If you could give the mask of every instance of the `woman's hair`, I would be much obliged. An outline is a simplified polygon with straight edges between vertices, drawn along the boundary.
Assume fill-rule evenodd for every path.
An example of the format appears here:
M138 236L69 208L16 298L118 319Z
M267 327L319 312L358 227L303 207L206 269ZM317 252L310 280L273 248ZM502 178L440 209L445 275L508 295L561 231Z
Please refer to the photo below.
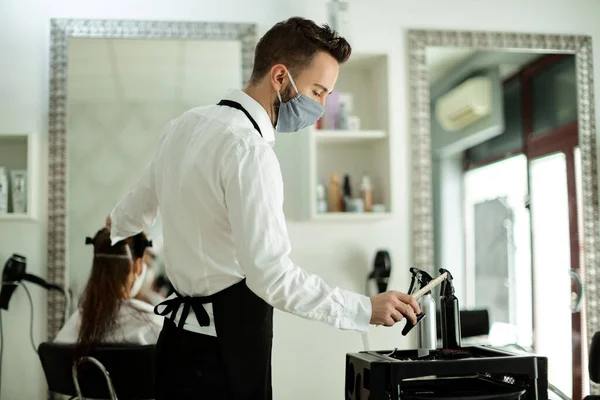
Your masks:
M144 250L150 244L143 232L112 245L111 244L110 233L105 227L97 232L93 238L86 238L86 244L93 244L93 259L91 273L83 294L80 305L81 323L78 340L79 354L87 353L94 344L101 343L109 333L116 328L121 301L127 297L128 279L135 261L143 256Z
M145 251L147 247L152 247L152 241L148 240L147 236L142 232L141 232L136 235L131 237L124 240L129 246L132 252L133 259L135 260L144 256Z

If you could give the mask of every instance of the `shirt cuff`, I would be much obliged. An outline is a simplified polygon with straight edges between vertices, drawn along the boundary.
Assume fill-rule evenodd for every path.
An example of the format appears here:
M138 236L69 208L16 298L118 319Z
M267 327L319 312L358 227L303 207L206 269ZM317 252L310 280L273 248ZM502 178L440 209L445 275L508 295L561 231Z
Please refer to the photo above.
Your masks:
M123 237L120 233L117 226L119 222L117 217L115 215L115 211L113 210L110 215L111 221L110 237L111 241L111 246L113 246L117 243L127 238L128 237Z
M345 291L343 293L345 305L339 328L346 330L355 330L361 332L367 332L369 327L372 311L371 300L366 296L351 292Z

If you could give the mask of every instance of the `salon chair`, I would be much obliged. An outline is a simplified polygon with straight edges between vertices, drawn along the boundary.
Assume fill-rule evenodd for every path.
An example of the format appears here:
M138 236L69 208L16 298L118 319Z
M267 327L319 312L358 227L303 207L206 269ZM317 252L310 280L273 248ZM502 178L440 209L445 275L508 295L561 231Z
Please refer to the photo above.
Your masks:
M488 335L490 331L489 312L485 309L478 310L460 310L461 332L461 338L467 338ZM436 316L437 336L438 340L441 340L441 315L438 311Z
M56 393L77 398L79 388L81 394L84 398L107 399L131 400L154 399L154 345L106 344L95 346L87 357L75 360L74 353L75 346L71 344L43 343L39 347L39 355L50 392Z
M590 379L593 383L600 384L600 332L596 332L593 337L589 351L589 363L588 368ZM600 395L592 395L584 397L584 400L600 400Z

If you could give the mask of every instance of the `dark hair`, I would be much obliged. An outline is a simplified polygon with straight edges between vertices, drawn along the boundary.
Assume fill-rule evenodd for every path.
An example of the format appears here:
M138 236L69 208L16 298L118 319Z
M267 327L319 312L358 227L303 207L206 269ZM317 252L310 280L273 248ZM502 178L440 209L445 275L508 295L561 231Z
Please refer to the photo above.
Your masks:
M142 231L134 236L133 236L124 240L130 246L134 260L140 258L144 256L145 249L152 246L152 243Z
M103 341L109 332L115 329L121 301L125 298L125 292L128 279L134 261L143 256L144 249L149 245L146 235L142 233L111 245L110 232L104 228L99 230L93 238L86 238L86 244L92 244L94 249L91 274L84 290L80 306L81 314L81 324L77 344L78 349L77 354L81 356L89 352L92 346Z
M162 294L166 294L166 298L167 297L174 293L175 289L166 275L161 274L157 277L153 283L153 286L156 291Z
M251 80L252 84L259 82L275 64L284 64L288 68L296 73L307 67L318 53L322 51L328 53L340 63L347 61L351 54L351 46L345 39L341 37L326 24L319 26L310 20L298 17L294 17L275 24L259 41L255 50L254 65Z

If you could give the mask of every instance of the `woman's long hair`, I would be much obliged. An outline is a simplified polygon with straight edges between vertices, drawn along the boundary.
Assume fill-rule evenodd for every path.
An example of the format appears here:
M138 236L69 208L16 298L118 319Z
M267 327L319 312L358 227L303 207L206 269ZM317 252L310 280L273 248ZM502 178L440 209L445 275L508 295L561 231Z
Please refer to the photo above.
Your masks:
M84 291L80 305L81 319L81 324L77 343L80 356L88 353L93 345L104 341L108 334L116 329L121 302L128 297L129 285L129 277L135 261L142 256L145 248L150 244L143 233L111 245L110 232L104 228L97 232L94 238L87 238L85 243L93 245L93 258L91 274Z

